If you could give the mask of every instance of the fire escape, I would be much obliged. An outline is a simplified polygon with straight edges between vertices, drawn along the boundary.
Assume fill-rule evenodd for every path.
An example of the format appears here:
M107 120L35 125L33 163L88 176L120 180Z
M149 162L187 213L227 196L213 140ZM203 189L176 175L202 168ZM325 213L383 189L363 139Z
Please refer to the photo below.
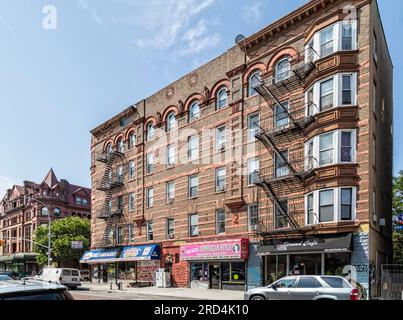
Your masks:
M317 68L314 62L305 62L304 54L300 52L295 57L291 57L291 61L289 77L277 82L274 75L272 81L263 81L257 78L254 89L272 108L272 116L267 119L261 120L256 138L273 154L273 166L257 171L255 184L263 189L276 209L273 213L273 218L271 227L267 225L259 228L258 233L262 235L269 235L291 231L302 231L302 227L300 221L284 202L285 195L292 187L299 188L304 187L307 179L314 176L313 163L317 159L305 156L305 150L291 153L290 150L285 151L280 148L294 142L306 136L306 129L313 124L317 124L314 116L305 111L318 107L312 102L306 103L291 102L284 104L280 99L285 95L296 92L305 86L307 77ZM285 227L273 226L277 223L276 210L281 214L285 221ZM280 124L276 123L280 117Z
M117 207L113 205L112 198L114 193L122 188L124 183L123 179L123 175L116 175L116 178L114 177L113 172L113 166L116 161L122 158L124 154L116 150L112 149L98 157L97 160L98 161L105 164L105 170L102 178L100 183L97 188L97 190L104 192L105 196L101 210L97 217L99 219L105 220L105 224L106 223L101 242L101 247L107 247L111 244L110 241L111 235L113 231L113 226L115 221L121 218L123 211L118 205L116 210L113 209Z

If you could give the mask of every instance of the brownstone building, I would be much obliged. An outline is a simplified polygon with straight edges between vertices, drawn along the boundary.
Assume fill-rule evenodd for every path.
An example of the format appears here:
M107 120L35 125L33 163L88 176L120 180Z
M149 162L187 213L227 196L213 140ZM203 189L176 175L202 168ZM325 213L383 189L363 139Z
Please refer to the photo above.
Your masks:
M37 228L42 225L48 225L49 218L52 220L75 216L85 219L91 219L91 190L87 188L71 184L65 179L58 180L52 168L41 183L25 181L22 186L16 185L9 189L0 203L0 239L5 242L3 247L0 247L0 270L13 270L28 275L38 268L36 261L36 255L33 251L33 247L34 235Z
M92 131L92 250L82 260L93 264L104 274L139 282L151 282L153 271L161 267L170 271L173 285L241 289L266 284L286 274L352 274L376 297L380 284L380 266L391 259L393 69L376 1L313 0L248 38L238 37L238 44L220 56L151 96L128 108Z

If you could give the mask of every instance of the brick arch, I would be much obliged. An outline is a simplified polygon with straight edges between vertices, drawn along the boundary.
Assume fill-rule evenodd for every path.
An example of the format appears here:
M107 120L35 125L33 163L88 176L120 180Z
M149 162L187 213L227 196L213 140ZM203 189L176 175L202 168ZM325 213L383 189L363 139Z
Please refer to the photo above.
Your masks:
M195 93L188 97L188 98L185 103L185 107L184 108L185 112L188 112L192 103L196 101L200 101L198 102L201 103L203 98L203 96L199 93Z
M106 141L103 147L103 152L106 152L107 150L108 145L112 145L110 146L114 147L114 143L113 139L108 139L110 140Z
M154 126L158 125L157 124L157 119L155 117L151 116L149 117L148 117L144 123L145 123L144 126L144 130L146 131L148 126L150 122L153 123Z
M125 140L128 140L131 133L137 134L136 133L136 129L133 125L133 127L131 127L128 129L127 130L125 134Z
M243 83L245 84L249 83L249 78L253 72L260 70L263 74L266 70L266 66L264 63L260 62L257 62L255 63L248 67L249 68L245 71L243 79Z
M116 146L119 139L122 138L124 141L125 139L124 140L124 135L125 134L121 133L115 137L114 142L114 146Z
M179 107L171 105L173 106L169 106L164 112L163 115L162 119L163 117L163 119L164 124L167 120L168 115L172 112L174 112L178 117L179 112L178 108Z
M213 87L211 91L211 97L212 99L216 98L217 95L219 90L224 87L226 87L228 92L230 89L230 80L226 79L221 79L223 80L218 81Z
M267 72L269 73L273 73L274 71L275 65L283 58L287 56L290 56L292 60L297 59L298 53L298 52L295 48L291 47L284 47L286 48L282 48L274 54L273 55L269 62L267 66Z

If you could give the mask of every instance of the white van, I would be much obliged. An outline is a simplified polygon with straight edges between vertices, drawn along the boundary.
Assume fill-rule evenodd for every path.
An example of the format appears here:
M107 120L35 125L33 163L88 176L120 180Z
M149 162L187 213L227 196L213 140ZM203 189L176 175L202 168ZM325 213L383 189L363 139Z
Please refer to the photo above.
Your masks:
M79 269L57 268L43 268L33 279L49 282L63 285L71 289L75 289L79 286L81 286L81 275Z

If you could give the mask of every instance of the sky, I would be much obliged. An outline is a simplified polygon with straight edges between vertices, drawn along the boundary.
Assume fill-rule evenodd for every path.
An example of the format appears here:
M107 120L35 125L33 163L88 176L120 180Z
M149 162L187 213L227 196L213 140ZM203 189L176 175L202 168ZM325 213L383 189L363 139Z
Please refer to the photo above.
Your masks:
M103 0L0 0L0 197L14 184L20 184L25 180L40 182L52 166L59 179L64 178L71 183L90 187L90 152L91 130L131 105L152 94L232 47L237 34L250 35L304 4L306 0ZM403 170L403 127L399 120L403 118L402 104L403 62L400 55L403 50L403 0L378 0L395 69L395 117L394 121L395 139L394 171Z

